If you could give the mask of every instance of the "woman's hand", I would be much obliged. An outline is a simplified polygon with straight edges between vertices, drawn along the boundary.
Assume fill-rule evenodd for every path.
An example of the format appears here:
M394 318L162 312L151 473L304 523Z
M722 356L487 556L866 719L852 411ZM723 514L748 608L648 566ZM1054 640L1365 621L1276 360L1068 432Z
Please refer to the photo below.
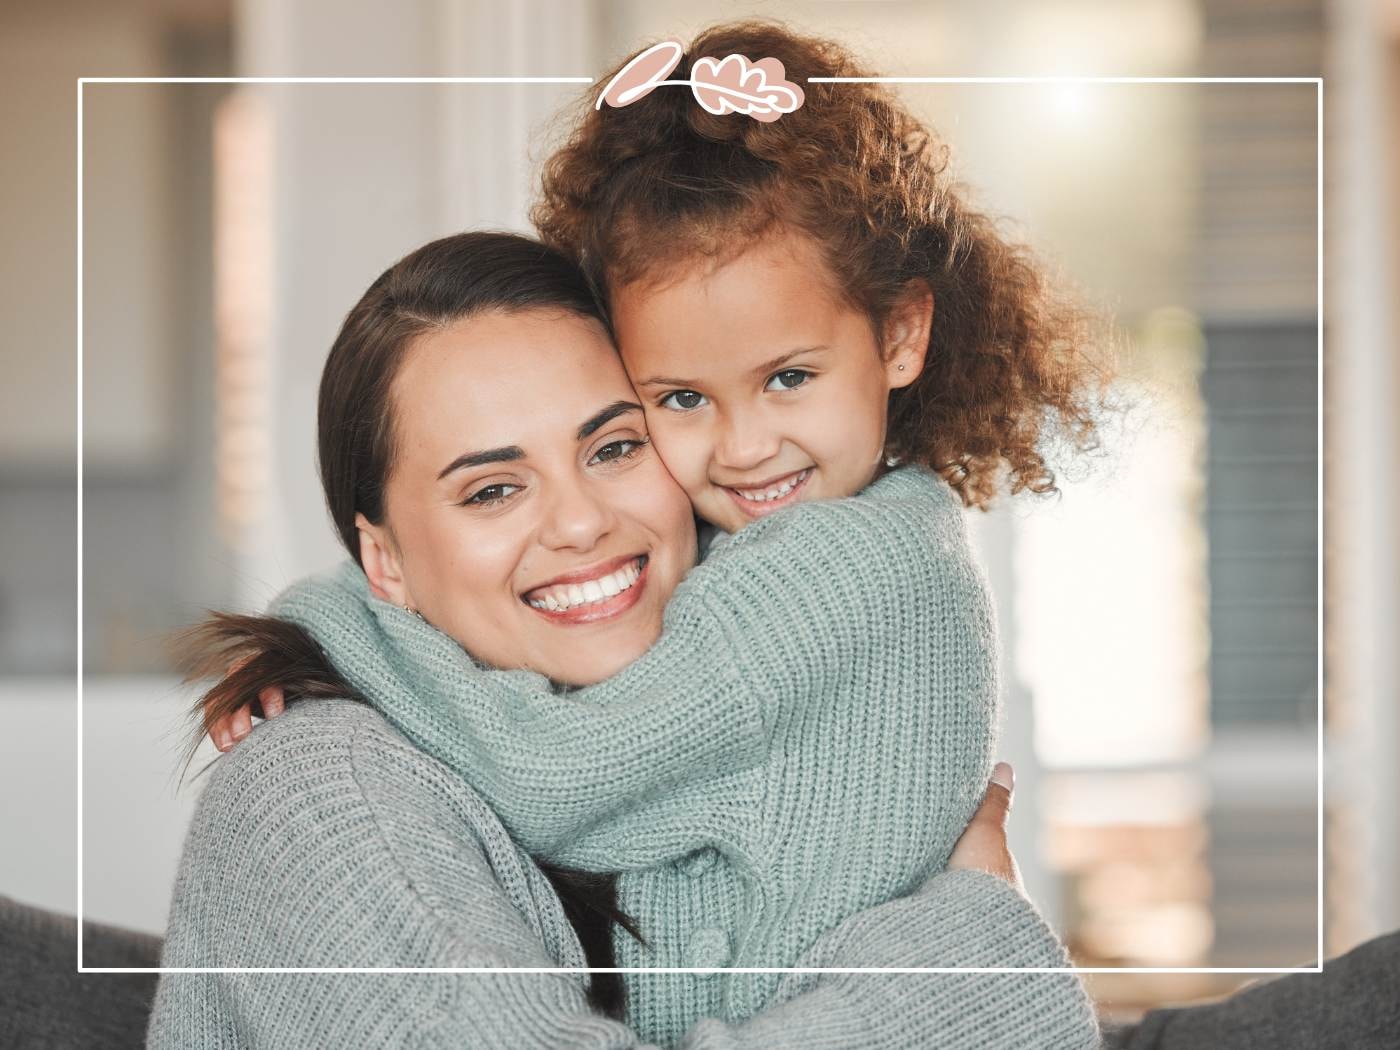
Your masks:
M219 751L227 752L251 732L253 706L249 703L242 706L233 713L215 721L209 728L209 737ZM285 706L283 689L271 685L260 692L259 703L263 719L271 719L281 714Z
M983 800L954 847L948 863L948 870L980 870L1003 878L1024 895L1020 872L1007 844L1006 821L1011 808L1014 785L1014 772L1008 763L999 762L994 769L991 780Z

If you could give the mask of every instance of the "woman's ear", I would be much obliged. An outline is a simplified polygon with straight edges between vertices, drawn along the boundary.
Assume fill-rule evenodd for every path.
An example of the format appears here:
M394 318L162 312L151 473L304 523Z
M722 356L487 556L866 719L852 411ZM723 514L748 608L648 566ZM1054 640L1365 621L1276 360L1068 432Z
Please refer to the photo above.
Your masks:
M400 606L411 607L413 603L406 584L397 552L386 526L372 524L362 513L357 513L355 520L359 541L360 561L369 582L371 593L376 597Z
M934 305L933 294L926 282L916 279L907 284L903 293L885 320L883 335L885 368L890 389L908 386L921 374L928 349Z

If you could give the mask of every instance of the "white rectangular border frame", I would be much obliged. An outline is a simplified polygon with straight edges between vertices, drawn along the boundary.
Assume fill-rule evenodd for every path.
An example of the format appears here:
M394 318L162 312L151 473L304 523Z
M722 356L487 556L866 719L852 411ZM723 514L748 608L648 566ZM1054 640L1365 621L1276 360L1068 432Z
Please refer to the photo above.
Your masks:
M971 84L1313 84L1316 89L1317 125L1317 367L1318 516L1317 821L1317 966L1284 968L1244 967L1027 967L913 968L909 967L823 968L736 967L723 969L744 973L1025 973L1260 974L1321 973L1324 955L1324 894L1323 644L1325 635L1324 522L1323 330L1324 84L1322 77L1110 77L1036 76L811 78L808 83ZM292 967L188 968L90 967L83 966L83 472L83 101L85 84L141 83L146 84L326 84L349 83L441 84L507 83L591 84L594 77L81 77L77 79L77 166L76 170L77 250L77 548L77 908L77 973L542 973L713 973L711 968L681 967L620 967L591 969L560 967L495 968L367 967L323 968Z

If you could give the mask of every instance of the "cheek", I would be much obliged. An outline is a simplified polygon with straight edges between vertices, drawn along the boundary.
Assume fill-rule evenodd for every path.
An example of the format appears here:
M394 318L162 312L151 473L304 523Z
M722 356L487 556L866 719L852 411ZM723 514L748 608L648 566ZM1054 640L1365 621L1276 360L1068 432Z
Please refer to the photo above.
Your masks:
M654 475L641 490L635 510L638 516L652 532L664 539L683 535L693 521L691 505L683 485L658 456Z
M680 485L688 490L704 477L709 457L709 442L703 427L694 423L684 423L674 418L667 418L658 411L646 416L653 447L665 468Z
M693 555L694 539L694 522L692 506L684 488L659 459L637 474L634 484L629 484L625 493L620 493L619 509L644 532L652 535L666 552L679 561L687 563Z
M484 523L478 528L449 514L435 520L426 540L427 558L413 561L413 574L430 596L441 618L438 622L471 623L477 631L498 619L503 607L514 598L513 582L520 559L520 545L507 529L493 528Z
M872 382L869 376L857 376L848 383L831 383L821 403L812 405L813 411L804 415L802 430L809 454L820 460L825 460L828 467L849 463L851 470L866 470L870 462L882 452L887 411L887 393L877 380Z

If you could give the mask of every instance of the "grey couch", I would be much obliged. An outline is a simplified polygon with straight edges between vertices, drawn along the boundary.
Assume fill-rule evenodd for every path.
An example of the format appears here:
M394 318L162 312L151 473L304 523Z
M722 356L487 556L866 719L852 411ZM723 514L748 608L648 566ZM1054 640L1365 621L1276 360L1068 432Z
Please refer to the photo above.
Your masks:
M10 1050L121 1050L144 1046L145 1030L158 975L154 974L78 974L77 969L77 920L35 908L0 895L0 1047ZM159 965L161 939L92 923L84 923L84 965L152 968Z
M1254 985L1219 1003L1150 1012L1140 1024L1106 1033L1106 1050L1368 1050L1400 1047L1400 932L1375 939L1326 964L1325 973L1291 975ZM77 974L76 969L76 920L28 906L0 895L0 1047L4 1050L119 1050L141 1047L158 975ZM84 924L84 965L153 968L159 965L161 945L159 938L96 924Z
M1149 1012L1138 1025L1106 1033L1106 1050L1356 1050L1395 1050L1400 1047L1400 931L1367 941L1347 954L1325 961L1322 974L1292 974L1254 983L1221 1002Z

